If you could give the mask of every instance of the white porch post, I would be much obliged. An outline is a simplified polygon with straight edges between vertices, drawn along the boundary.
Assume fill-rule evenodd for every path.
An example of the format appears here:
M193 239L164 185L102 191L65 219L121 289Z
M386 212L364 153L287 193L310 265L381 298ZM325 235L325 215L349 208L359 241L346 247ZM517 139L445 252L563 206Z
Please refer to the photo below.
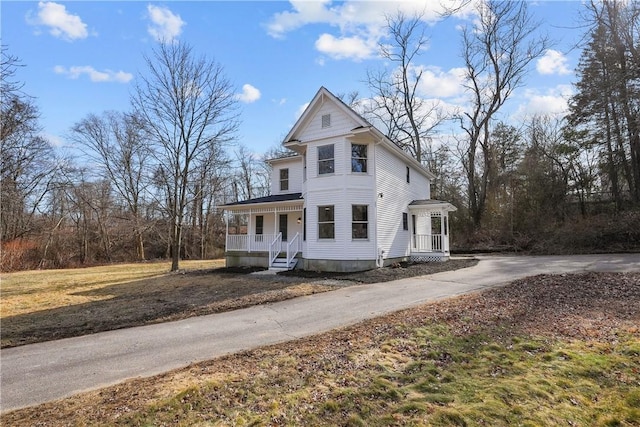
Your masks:
M224 228L226 229L225 234L225 251L229 250L228 249L229 243L229 219L230 211L228 211L225 216L224 214L225 223L226 227Z
M444 225L446 212L444 210L440 210L440 224L441 228L440 232L441 238L441 248L444 254L445 253L447 252L447 248L446 241L445 243L446 237L444 231Z
M444 244L444 250L446 255L449 255L450 251L449 244L449 239L450 229L448 221L448 211L444 212L443 225L443 229L446 234L444 237L443 246ZM445 225L444 221L447 221Z
M249 215L247 229L247 239L248 243L247 244L249 254L251 251L251 227L252 223L251 219L252 215L251 209L249 209Z
M274 210L274 232L273 234L277 236L278 234L278 220L277 207L275 207Z

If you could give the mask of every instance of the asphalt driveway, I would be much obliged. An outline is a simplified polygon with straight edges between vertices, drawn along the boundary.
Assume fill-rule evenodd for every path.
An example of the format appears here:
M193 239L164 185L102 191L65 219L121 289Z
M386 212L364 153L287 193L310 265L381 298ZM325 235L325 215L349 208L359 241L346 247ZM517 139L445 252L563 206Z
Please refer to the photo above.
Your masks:
M112 331L91 335L6 349L0 352L0 407L3 412L62 398L84 391L103 387L136 377L150 376L228 354L315 334L373 317L428 302L503 284L519 278L542 273L562 273L586 271L605 271L609 272L640 271L640 254L616 254L610 255L542 256L486 256L474 267L453 271L377 284L347 287L338 290L240 310L148 326Z

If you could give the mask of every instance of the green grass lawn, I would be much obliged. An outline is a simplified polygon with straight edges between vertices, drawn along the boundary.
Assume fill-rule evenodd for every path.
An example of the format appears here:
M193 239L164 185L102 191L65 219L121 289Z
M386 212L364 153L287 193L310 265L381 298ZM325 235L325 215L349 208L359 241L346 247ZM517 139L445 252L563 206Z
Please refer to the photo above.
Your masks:
M247 426L286 425L327 426L340 425L363 426L413 425L454 426L640 426L639 342L636 337L622 335L616 344L597 344L578 341L556 341L528 336L512 335L505 331L500 338L479 334L456 336L443 324L433 323L418 328L396 325L379 348L372 347L345 353L339 348L339 357L304 354L280 356L263 363L260 372L234 372L227 377L188 388L135 414L123 418L116 424L137 425L243 425ZM316 369L299 369L311 363Z

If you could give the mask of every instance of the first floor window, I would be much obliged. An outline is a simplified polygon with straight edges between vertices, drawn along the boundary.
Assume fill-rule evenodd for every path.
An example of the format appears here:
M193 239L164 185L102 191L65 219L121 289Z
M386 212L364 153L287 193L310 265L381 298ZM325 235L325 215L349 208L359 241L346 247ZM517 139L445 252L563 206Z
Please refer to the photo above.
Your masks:
M368 205L352 205L352 239L368 239Z
M403 225L403 230L408 230L408 215L407 213L403 213L402 221Z
M334 205L328 206L318 206L318 235L319 239L335 239L335 230L334 209Z

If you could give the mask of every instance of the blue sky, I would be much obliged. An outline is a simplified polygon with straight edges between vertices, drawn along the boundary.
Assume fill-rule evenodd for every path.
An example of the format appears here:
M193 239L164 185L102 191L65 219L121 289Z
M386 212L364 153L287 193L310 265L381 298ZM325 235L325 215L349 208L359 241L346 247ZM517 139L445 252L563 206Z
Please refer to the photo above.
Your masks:
M26 66L19 69L17 79L25 83L24 91L33 97L40 110L43 133L55 146L70 147L65 137L72 125L90 114L109 110L128 111L130 95L136 75L146 72L143 55L149 55L161 37L178 39L192 45L194 51L218 62L236 87L241 107L241 126L237 141L260 154L280 142L321 85L336 94L357 90L362 98L371 95L364 82L367 70L387 66L377 55L375 45L384 39L383 16L400 8L406 12L425 8L424 20L428 23L429 47L421 56L419 63L426 73L420 96L430 99L439 99L450 105L463 105L464 94L461 87L460 26L472 22L474 16L468 12L446 20L439 19L440 1L356 1L336 2L328 1L101 1L41 2L19 1L1 1L1 43ZM571 92L580 51L574 47L582 35L579 1L530 1L530 11L543 23L542 28L556 43L541 59L532 65L525 87L518 90L509 104L503 120L520 121L525 113L561 113Z

